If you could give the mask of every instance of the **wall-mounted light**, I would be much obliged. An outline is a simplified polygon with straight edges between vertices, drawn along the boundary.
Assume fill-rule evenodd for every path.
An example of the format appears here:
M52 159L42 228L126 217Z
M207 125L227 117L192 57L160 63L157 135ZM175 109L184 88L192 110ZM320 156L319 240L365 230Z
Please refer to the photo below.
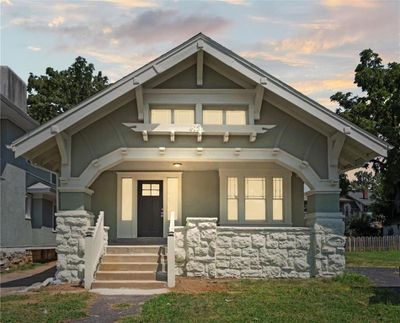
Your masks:
M180 168L182 165L182 163L173 163L173 166L177 168Z

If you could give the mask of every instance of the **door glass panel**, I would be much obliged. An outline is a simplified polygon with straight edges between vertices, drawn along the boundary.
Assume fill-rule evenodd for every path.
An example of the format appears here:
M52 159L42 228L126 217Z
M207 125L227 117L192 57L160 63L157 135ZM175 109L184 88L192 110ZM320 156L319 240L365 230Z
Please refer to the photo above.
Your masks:
M244 111L226 111L226 124L229 125L245 125L246 123L246 112Z
M194 110L186 110L176 109L178 110L174 110L174 124L183 125L195 124L194 123Z
M171 110L167 109L152 109L151 112L151 123L156 124L171 124Z
M121 216L123 221L132 220L133 197L133 192L132 179L130 178L122 178L122 192L121 196L122 200L121 202L122 206L121 210L122 212L122 216Z
M203 110L203 124L207 124L222 125L223 123L223 114L222 110Z

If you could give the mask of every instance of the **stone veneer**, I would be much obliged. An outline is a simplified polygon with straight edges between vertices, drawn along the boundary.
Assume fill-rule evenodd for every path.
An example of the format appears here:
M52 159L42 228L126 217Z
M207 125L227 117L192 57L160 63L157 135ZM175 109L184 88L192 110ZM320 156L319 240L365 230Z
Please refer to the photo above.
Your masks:
M311 227L225 227L217 226L217 218L187 218L187 223L185 227L175 227L175 252L176 274L181 275L216 278L229 277L274 277L307 278L313 276L330 277L342 273L344 269L344 237L333 233L329 230L318 225Z
M56 278L64 282L75 283L80 283L84 278L84 270L85 266L84 262L85 238L87 232L93 221L94 216L89 212L82 210L75 210L73 211L61 211L56 214L57 224L57 234L56 241L57 245L56 250L58 258Z

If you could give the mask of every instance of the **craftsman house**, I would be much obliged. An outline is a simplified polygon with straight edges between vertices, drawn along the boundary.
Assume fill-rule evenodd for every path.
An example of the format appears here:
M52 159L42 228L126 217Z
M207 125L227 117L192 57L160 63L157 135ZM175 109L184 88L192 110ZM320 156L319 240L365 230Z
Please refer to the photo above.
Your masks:
M339 209L338 173L358 166L378 155L386 156L388 147L386 143L345 120L202 34L198 34L70 110L13 142L12 148L17 156L24 156L37 164L60 174L57 221L58 278L67 281L85 281L86 287L159 287L163 285L161 272L167 268L169 286L173 286L175 275L214 277L291 277L332 276L342 272L344 267L343 216ZM304 183L309 187L307 215L303 209Z

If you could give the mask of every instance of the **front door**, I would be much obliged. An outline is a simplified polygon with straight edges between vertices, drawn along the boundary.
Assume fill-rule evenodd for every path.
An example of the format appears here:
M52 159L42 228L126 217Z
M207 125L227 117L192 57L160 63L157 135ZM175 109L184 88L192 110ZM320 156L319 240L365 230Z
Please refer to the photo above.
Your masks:
M163 237L163 180L138 180L138 212L138 237Z

